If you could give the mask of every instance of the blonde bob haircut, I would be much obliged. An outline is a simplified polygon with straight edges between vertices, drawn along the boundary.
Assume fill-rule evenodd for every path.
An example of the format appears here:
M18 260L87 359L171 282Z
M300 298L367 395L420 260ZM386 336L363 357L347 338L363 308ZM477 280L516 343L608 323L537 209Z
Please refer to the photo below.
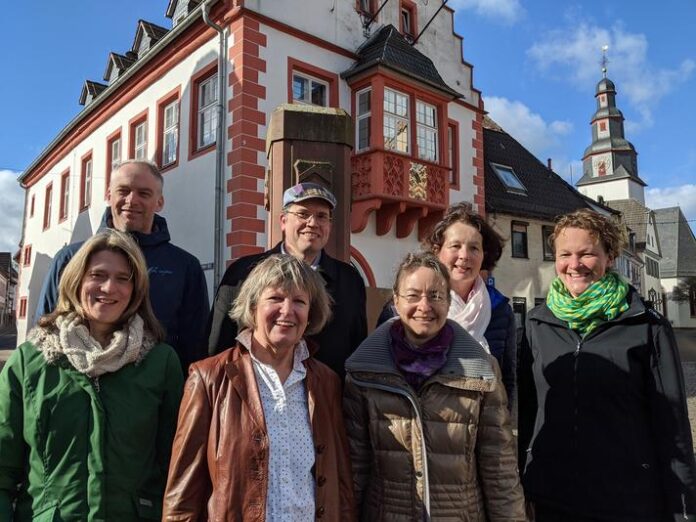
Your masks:
M152 311L149 296L149 282L148 271L145 259L139 247L128 234L111 229L107 229L96 234L85 242L67 264L61 275L58 289L59 293L56 307L53 312L42 317L39 322L40 326L54 326L57 317L74 312L86 322L88 321L80 298L82 282L86 274L92 258L96 254L103 251L108 251L120 254L125 258L130 268L133 285L133 290L130 302L121 317L117 329L129 321L134 314L139 314L143 320L145 330L158 342L164 341L165 335L164 330Z
M257 326L255 322L255 312L261 295L267 288L279 288L285 291L290 292L299 290L307 293L309 298L309 309L308 324L304 335L312 335L320 332L331 317L332 300L325 288L325 281L311 266L290 255L282 254L275 254L266 258L253 269L242 285L238 296L235 300L229 315L238 325L239 329L253 329Z
M595 243L601 244L606 254L613 260L618 259L626 243L626 235L624 230L614 219L606 217L594 211L587 209L581 209L570 213L559 216L556 221L553 233L550 236L548 241L552 249L555 250L555 242L561 232L567 228L576 228L584 230L594 239Z

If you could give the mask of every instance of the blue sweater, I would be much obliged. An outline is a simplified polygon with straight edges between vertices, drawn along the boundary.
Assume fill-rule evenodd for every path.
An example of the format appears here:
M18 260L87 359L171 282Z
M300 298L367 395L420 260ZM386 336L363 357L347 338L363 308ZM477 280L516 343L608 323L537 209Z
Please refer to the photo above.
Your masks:
M146 259L150 282L150 299L153 310L157 318L166 330L167 338L166 342L174 348L178 355L185 373L189 364L208 356L203 337L209 309L209 304L206 281L198 258L171 243L166 220L156 214L151 234L145 234L131 231L131 235L139 245ZM53 311L57 303L59 282L63 269L83 244L83 241L67 245L57 252L44 281L37 306L34 323L42 316ZM112 227L111 210L107 208L103 217L100 230Z

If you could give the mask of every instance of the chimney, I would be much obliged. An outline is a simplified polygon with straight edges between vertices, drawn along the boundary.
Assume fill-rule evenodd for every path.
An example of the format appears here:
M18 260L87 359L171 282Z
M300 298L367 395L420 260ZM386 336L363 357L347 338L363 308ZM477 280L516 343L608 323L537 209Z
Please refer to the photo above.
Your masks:
M547 158L547 166L548 170L553 170L552 167L552 160L551 158Z

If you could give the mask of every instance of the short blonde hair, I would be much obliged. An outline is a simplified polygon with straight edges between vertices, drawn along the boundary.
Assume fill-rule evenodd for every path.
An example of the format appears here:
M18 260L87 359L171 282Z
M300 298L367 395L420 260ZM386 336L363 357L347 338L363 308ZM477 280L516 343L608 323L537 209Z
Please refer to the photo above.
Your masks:
M256 328L255 319L255 312L261 295L267 288L280 288L286 291L294 291L299 290L307 293L310 299L308 324L305 334L312 335L320 332L331 317L331 310L332 300L325 287L325 281L311 266L290 255L282 254L275 254L266 258L253 269L242 285L238 296L235 300L229 315L238 325L240 330L246 328L252 329Z
M93 256L102 251L111 251L124 256L130 268L133 282L133 290L130 302L120 318L121 325L126 323L136 313L140 315L144 322L145 329L159 342L165 339L164 330L152 311L149 296L149 282L148 271L145 259L139 247L128 234L110 229L98 233L86 241L68 263L65 267L60 278L58 299L56 307L53 312L41 318L39 326L53 326L57 317L74 312L84 320L87 321L80 297L82 282Z
M581 209L570 213L562 215L557 218L553 233L549 236L549 242L552 249L555 250L555 240L564 229L569 228L577 228L587 231L594 240L602 245L605 252L611 259L617 259L621 254L622 250L626 244L626 236L625 231L615 220L588 209Z

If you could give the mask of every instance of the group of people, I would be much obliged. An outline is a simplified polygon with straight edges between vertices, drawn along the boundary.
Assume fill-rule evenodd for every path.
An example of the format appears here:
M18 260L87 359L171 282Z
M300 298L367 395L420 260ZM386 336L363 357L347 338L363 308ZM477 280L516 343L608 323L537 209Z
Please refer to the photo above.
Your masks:
M696 471L678 351L670 325L612 270L623 246L623 233L612 220L586 209L559 217L552 236L557 272L545 302L530 312L518 355L515 321L508 299L484 280L502 256L504 239L481 217L462 204L452 205L427 238L423 251L406 255L396 271L392 299L385 305L375 330L367 336L364 283L355 269L325 252L337 199L323 186L304 182L285 191L280 224L284 240L269 252L240 259L228 266L209 313L203 275L195 257L170 244L165 220L156 214L164 205L161 174L148 162L127 161L113 174L103 229L83 244L68 246L56 257L43 289L36 325L0 372L0 520L5 521L248 521L379 521L564 522L696 520ZM511 429L511 402L518 396L519 437Z

